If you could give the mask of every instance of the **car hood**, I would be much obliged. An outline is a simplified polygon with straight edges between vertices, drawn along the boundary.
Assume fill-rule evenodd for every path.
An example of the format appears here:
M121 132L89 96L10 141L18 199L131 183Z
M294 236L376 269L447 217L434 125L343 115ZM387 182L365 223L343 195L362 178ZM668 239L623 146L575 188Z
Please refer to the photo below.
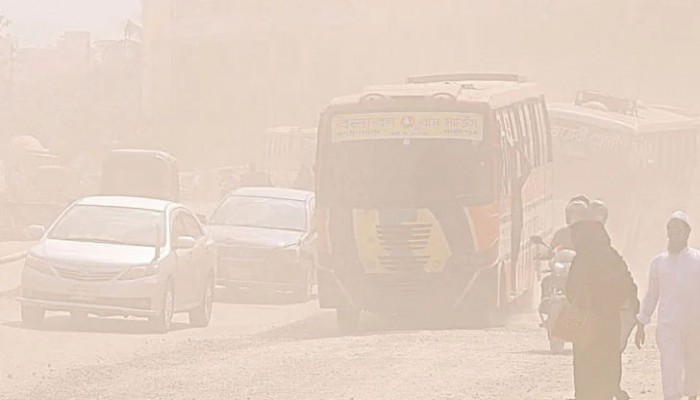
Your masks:
M210 225L209 231L217 244L236 246L247 246L271 248L275 248L284 247L300 243L306 232L301 232L275 229L252 227L238 227L232 226Z
M44 240L30 250L29 254L36 257L56 262L61 262L71 264L101 265L118 266L141 265L150 263L154 259L155 253L155 248L147 246L133 246L58 240Z

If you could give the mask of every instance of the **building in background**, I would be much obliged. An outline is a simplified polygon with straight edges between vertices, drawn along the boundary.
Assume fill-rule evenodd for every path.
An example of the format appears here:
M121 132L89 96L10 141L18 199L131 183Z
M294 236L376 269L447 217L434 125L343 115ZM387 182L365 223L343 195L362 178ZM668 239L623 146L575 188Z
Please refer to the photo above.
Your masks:
M138 40L125 37L120 40L108 40L92 42L90 32L65 32L54 46L39 48L17 48L13 50L11 84L0 82L0 90L9 93L0 100L3 105L3 144L13 137L25 135L36 137L52 151L71 161L96 156L112 142L139 143L138 133L143 123L142 118L141 83L142 77L141 45Z
M516 72L543 83L551 98L565 100L581 89L595 89L620 95L691 107L698 106L695 94L700 90L700 80L692 79L700 65L695 49L700 45L700 24L688 20L693 4L668 6L664 1L544 0L493 2L446 0L294 0L277 1L247 0L143 0L144 48L144 107L146 122L144 136L174 152L186 164L246 162L253 150L262 148L259 138L267 128L280 125L313 126L326 101L340 94L354 92L369 84L400 82L408 75L465 71Z
M184 161L190 156L198 161L224 162L241 161L250 155L252 148L261 149L262 135L268 127L279 125L315 125L319 110L329 98L341 91L351 89L366 82L365 75L356 64L358 54L356 40L366 38L367 16L351 2L314 0L276 2L213 0L145 0L143 13L145 62L144 105L149 123L148 129L175 149ZM376 68L367 62L364 70Z

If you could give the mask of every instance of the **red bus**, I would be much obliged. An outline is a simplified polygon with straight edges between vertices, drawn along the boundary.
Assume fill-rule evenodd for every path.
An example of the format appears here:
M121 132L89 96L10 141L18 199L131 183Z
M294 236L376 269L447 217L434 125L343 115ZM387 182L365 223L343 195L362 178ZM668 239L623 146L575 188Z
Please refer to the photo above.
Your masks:
M347 331L357 327L361 310L382 313L403 313L491 318L519 299L531 297L536 277L535 249L528 239L531 235L551 235L551 139L543 89L517 75L489 74L459 74L409 78L405 84L371 87L361 93L334 99L320 117L316 168L319 300L322 308L336 308L340 328Z

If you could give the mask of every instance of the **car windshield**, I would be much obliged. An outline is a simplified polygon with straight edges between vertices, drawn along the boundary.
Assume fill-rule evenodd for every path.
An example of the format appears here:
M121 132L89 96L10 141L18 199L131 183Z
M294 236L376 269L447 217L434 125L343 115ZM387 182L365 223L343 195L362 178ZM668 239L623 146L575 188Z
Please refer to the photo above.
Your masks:
M113 207L78 205L73 207L60 219L49 233L49 239L142 246L151 246L162 245L164 239L163 228L165 218L163 212L139 209Z
M234 195L225 199L211 218L211 224L217 225L255 227L296 231L307 231L306 208L304 201L274 198L239 196Z

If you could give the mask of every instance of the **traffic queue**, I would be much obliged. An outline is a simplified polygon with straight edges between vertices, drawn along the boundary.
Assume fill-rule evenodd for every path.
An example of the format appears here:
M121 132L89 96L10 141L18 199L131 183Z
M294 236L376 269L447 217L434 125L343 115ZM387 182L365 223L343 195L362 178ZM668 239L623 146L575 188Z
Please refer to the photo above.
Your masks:
M156 331L168 331L174 313L188 313L193 326L207 326L211 317L216 286L223 286L230 295L246 291L281 294L298 301L309 301L317 287L320 308L335 309L339 328L346 333L357 329L362 311L384 314L422 315L489 326L503 324L511 311L532 308L544 260L537 260L538 247L554 232L553 200L568 195L561 184L563 165L584 162L604 149L610 153L628 152L623 177L640 180L672 175L695 147L698 123L675 112L586 91L578 95L574 110L547 107L543 88L516 74L464 74L411 77L404 84L370 87L357 94L335 98L321 114L316 140L311 147L308 131L283 130L269 133L268 157L282 165L313 153L316 160L299 163L296 179L250 164L246 173L234 180L230 169L221 169L223 198L210 216L201 215L182 203L181 176L176 158L166 152L147 150L114 150L105 158L98 194L71 203L51 224L30 226L28 233L39 242L28 253L22 279L22 320L35 326L41 323L47 310L69 312L78 321L89 315L148 318ZM572 152L571 140L587 142L585 158ZM608 198L607 185L587 187L595 198ZM671 189L684 189L690 176L686 174L669 184ZM559 254L554 266L571 263L571 255ZM551 340L552 351L561 352L564 342Z
M179 203L180 193L177 160L166 152L143 150L115 150L105 160L101 176L100 194L79 199L68 206L50 226L33 225L28 228L29 235L39 242L28 251L22 275L21 317L25 324L35 327L41 325L47 311L68 312L77 323L90 316L147 318L153 330L162 333L170 330L174 313L187 313L191 326L206 327L210 322L217 282L232 291L252 287L290 292L298 300L309 300L315 283L315 275L311 229L313 221L313 192L267 187L239 189L224 197L211 218L211 230L205 225L208 217L195 213L190 207Z

